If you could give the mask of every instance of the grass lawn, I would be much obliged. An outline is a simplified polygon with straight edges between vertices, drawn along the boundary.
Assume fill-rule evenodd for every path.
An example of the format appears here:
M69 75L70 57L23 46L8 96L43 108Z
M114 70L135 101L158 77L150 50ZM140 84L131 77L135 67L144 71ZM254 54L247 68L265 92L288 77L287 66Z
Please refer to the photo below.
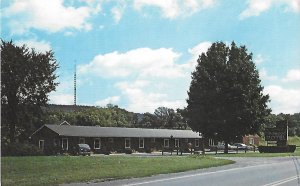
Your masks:
M1 185L53 185L61 183L83 182L93 180L103 181L103 180L150 176L151 175L183 171L195 169L205 168L233 163L233 161L217 159L205 156L192 156L180 157L176 156L170 157L157 157L153 158L137 157L109 156L103 156L97 157L95 156L87 157L80 156L76 157L72 156L43 156L33 157L1 157L2 178Z

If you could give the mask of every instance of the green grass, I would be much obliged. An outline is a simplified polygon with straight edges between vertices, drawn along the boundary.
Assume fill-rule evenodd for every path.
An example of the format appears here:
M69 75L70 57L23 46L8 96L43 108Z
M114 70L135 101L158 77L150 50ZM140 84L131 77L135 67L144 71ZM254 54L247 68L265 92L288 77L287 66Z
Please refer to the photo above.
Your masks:
M294 137L289 136L288 140L288 144L291 145L293 145L300 146L300 137L298 136L292 136Z
M176 156L170 157L159 157L155 158L135 157L111 156L90 157L54 156L42 156L38 157L1 157L2 175L2 185L56 185L62 183L82 182L94 180L101 181L112 179L116 179L136 177L143 177L157 174L161 174L174 172L178 172L195 169L205 168L233 163L233 161L217 159L205 156L194 156L180 157Z

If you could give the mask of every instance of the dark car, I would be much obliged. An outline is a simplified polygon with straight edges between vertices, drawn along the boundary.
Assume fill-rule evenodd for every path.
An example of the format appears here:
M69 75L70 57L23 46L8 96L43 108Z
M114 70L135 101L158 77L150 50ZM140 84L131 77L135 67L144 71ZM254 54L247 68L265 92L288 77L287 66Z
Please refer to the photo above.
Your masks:
M74 149L74 155L89 155L90 157L91 153L91 149L89 145L87 144L77 144Z

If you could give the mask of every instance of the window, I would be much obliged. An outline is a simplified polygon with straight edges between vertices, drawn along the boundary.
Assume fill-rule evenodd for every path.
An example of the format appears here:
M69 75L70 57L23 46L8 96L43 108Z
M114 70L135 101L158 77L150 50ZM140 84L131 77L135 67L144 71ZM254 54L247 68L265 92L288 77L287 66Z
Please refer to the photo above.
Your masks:
M249 143L250 145L254 145L254 138L249 138Z
M199 147L199 139L195 139L195 147Z
M80 144L84 144L85 142L85 138L79 138L79 142Z
M179 147L179 143L180 145L179 140L179 139L175 139L175 147Z
M164 139L164 147L169 147L169 139Z
M44 140L39 140L39 148L42 150L44 150Z
M188 143L188 138L186 138L185 141L185 143Z
M64 150L68 150L68 138L62 138L62 149Z
M112 138L108 138L109 143L113 143L114 141L114 139Z
M144 138L139 138L139 148L144 148Z
M97 139L94 139L94 149L100 149L101 145L101 142L99 138L95 138Z
M214 140L210 138L209 141L209 146L214 146Z
M154 143L155 143L155 138L151 138L151 142Z
M130 138L125 138L125 148L130 148L131 144L130 143Z

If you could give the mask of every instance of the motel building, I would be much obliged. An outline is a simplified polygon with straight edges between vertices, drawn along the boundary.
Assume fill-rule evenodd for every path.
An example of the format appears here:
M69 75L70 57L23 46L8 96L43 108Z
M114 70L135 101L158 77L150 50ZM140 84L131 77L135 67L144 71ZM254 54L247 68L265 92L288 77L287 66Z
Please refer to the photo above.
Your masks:
M97 126L73 126L66 122L65 122L60 125L48 124L44 125L36 131L30 136L30 142L37 146L47 154L68 153L72 152L72 151L77 144L84 143L89 145L93 153L103 153L112 152L123 153L129 150L136 152L170 151L177 150L187 152L191 147L196 151L200 150L200 146L202 138L198 133L191 130L152 129L138 128L101 127Z

